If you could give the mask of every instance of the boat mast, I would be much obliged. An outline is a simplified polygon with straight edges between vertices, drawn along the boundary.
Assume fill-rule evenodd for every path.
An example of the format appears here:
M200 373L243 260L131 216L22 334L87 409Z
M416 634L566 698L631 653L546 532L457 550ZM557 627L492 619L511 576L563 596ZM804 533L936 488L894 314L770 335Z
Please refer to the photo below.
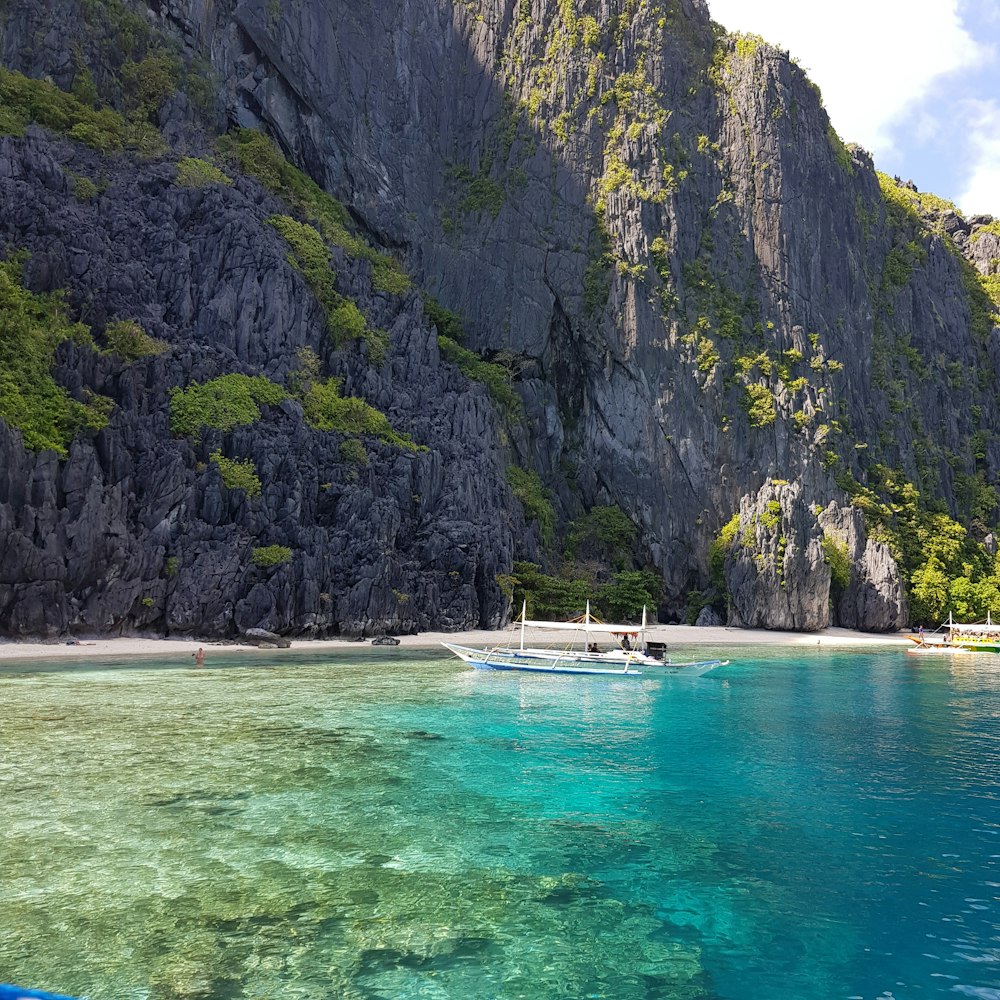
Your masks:
M588 598L586 603L585 620L584 622L585 626L582 642L584 651L588 651L590 647L589 641L589 632L587 628L589 625L591 616L590 611L590 603Z
M522 605L521 628L521 633L520 647L523 652L525 646L525 630L526 608L526 598L525 598Z

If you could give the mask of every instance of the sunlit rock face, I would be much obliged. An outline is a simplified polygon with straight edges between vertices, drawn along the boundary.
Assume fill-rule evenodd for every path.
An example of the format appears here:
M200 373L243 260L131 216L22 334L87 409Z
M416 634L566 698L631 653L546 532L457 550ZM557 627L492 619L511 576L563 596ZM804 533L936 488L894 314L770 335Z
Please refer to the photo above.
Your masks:
M825 559L821 541L823 534L815 516L803 502L798 484L776 487L768 483L754 498L745 498L740 508L740 529L728 554L725 571L727 587L731 597L730 624L743 627L811 631L830 625L829 605L831 573Z

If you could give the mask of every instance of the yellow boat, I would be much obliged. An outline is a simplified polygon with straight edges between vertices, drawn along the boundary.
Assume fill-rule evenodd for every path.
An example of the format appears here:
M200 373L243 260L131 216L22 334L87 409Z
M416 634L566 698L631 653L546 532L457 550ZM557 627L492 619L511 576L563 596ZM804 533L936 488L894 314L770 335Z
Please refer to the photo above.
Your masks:
M1000 653L1000 624L993 623L988 612L986 623L955 623L950 615L946 633L941 641L930 641L926 636L909 634L907 637L916 644L915 648L906 650L909 652L971 652Z

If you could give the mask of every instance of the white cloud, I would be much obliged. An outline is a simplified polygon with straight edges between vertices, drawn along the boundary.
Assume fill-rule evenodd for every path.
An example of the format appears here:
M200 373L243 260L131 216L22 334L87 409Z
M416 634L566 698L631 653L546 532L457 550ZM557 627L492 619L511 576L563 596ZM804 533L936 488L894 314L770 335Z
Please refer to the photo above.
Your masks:
M964 214L1000 214L1000 104L996 101L969 101L964 105L969 117L968 141L972 164L962 193L956 201Z
M962 24L959 7L970 0L841 0L836 5L805 3L800 0L709 0L713 18L730 30L755 33L791 52L821 89L834 126L845 140L858 142L877 155L893 151L892 126L928 94L937 79L960 69L972 67L988 58L989 50L975 41Z

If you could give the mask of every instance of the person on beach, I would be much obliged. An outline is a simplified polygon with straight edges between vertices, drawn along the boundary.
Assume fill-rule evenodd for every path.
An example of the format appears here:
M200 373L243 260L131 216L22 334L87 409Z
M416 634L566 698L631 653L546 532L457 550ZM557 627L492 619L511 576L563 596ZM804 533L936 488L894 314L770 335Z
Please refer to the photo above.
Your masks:
M203 647L199 647L197 651L191 655L195 658L196 667L203 667L205 663L205 652Z

